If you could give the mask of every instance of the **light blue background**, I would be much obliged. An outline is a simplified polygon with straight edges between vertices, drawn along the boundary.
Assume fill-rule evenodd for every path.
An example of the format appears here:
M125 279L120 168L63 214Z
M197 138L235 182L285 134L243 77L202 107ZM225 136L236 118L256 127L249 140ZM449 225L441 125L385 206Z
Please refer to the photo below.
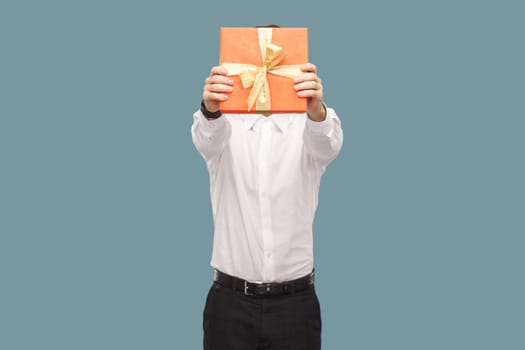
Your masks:
M208 264L211 252L212 228L206 168L191 142L189 130L193 112L200 102L203 80L218 59L219 27L275 23L310 28L310 60L317 64L325 86L325 100L339 112L345 131L344 150L324 176L315 230L318 289L323 309L324 349L429 349L525 349L524 255L525 235L524 137L525 95L524 7L520 1L330 1L316 2L268 1L260 7L249 1L188 2L183 5L173 1L3 1L0 5L0 349L201 349L201 312L212 274Z

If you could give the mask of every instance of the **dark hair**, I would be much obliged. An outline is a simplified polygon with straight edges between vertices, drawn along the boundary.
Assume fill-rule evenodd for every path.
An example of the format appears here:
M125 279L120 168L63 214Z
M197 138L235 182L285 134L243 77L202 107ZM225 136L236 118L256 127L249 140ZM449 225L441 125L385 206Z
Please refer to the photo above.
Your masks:
M259 25L255 27L257 28L280 28L280 26L275 24L270 24L268 25Z

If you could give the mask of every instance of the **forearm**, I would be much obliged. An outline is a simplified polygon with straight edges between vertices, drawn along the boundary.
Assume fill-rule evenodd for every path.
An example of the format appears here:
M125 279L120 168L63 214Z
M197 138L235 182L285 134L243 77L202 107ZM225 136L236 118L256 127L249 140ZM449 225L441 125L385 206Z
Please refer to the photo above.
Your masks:
M336 158L342 148L343 134L340 121L333 109L327 108L325 111L324 120L316 121L309 116L306 122L303 138L307 150L315 160L324 166L328 165L332 160Z
M225 117L223 116L213 119L207 119L200 109L193 114L194 120L191 129L192 139L195 146L205 159L208 160L223 149L230 135L231 131L229 123Z

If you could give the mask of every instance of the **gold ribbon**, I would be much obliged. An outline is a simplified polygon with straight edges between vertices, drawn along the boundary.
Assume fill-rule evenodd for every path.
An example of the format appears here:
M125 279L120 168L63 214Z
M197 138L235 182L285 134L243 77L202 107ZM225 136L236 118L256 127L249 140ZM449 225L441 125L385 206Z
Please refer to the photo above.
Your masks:
M262 58L263 66L257 66L252 64L232 63L222 63L222 66L226 68L229 76L239 75L243 88L247 88L252 87L248 99L248 112L252 109L255 103L257 112L268 112L271 108L270 90L267 78L267 73L285 77L292 79L301 73L300 65L278 65L284 58L286 54L280 46L271 43L272 37L272 28L258 28L258 40Z

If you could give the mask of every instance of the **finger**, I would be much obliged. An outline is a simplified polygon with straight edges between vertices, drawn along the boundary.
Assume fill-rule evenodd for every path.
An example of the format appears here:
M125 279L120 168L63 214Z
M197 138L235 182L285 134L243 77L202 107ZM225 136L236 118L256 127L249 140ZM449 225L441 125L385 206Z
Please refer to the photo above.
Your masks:
M226 77L228 76L217 75L213 75L208 77L205 79L205 85L219 84L226 85L233 85L233 79Z
M322 99L322 91L320 90L312 90L308 89L310 90L301 90L297 92L297 96L299 97L312 98Z
M210 72L210 76L215 75L219 75L226 76L227 74L227 70L225 67L221 66L216 66L212 68Z
M318 90L322 89L322 85L317 81L307 81L299 83L298 83L294 85L294 89L297 91L308 90Z
M233 89L231 85L221 84L207 84L205 87L204 91L215 92L231 92Z
M204 101L224 101L229 98L227 94L212 92L206 91L203 93L203 97Z
M294 78L294 82L297 83L308 81L314 81L319 82L321 81L319 77L314 73L306 73L298 75Z
M306 63L300 67L302 72L311 72L316 73L317 71L317 69L315 65L311 63Z

